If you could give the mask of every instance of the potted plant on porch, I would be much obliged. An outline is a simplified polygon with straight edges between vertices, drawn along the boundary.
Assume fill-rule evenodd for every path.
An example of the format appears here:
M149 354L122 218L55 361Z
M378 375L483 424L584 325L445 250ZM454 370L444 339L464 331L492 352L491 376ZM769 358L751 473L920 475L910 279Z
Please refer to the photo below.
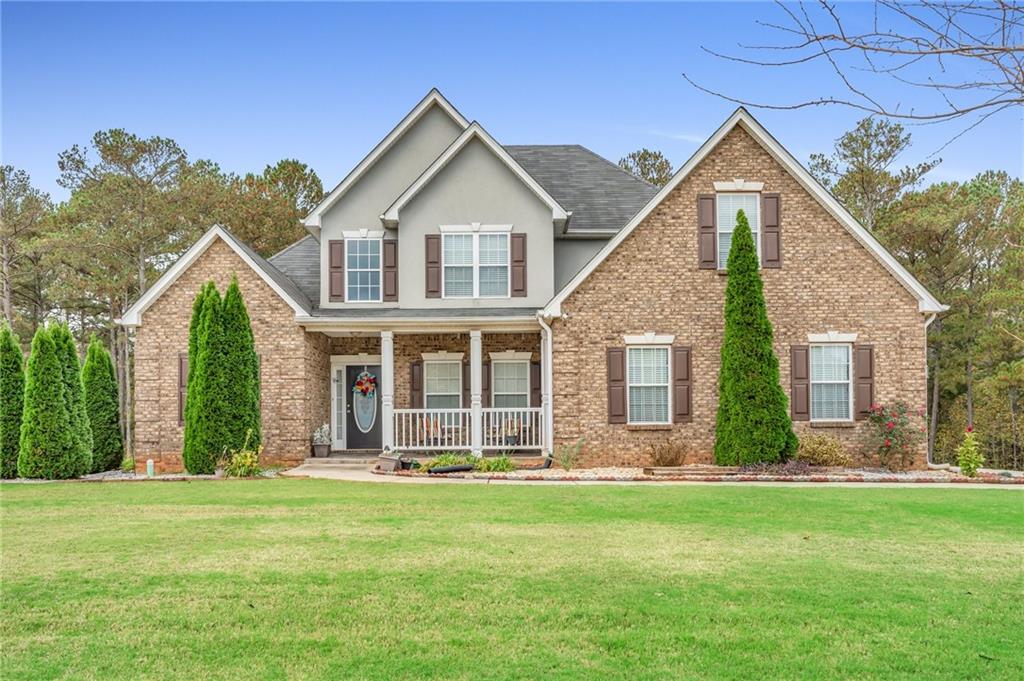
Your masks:
M313 431L312 437L312 449L314 457L328 457L331 443L330 426L326 422Z

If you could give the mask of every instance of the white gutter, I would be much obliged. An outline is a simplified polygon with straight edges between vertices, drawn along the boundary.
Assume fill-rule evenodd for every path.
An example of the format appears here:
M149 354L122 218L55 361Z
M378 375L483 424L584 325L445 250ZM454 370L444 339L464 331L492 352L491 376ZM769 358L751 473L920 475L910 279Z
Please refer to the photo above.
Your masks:
M543 416L545 420L546 444L551 444L548 448L548 456L553 455L554 434L553 429L553 347L552 330L542 313L538 311L537 319L544 333L545 353L547 361L543 368L545 372L545 384L548 393L547 397L546 410Z
M950 468L949 464L937 464L932 461L932 457L933 453L930 444L930 435L931 425L929 422L926 437L926 464L928 468L945 470ZM937 313L933 313L929 315L924 324L925 330L925 358L926 380L926 414L928 405L927 400L928 391L927 384L929 372L928 367L928 358L927 333L930 326L937 317Z

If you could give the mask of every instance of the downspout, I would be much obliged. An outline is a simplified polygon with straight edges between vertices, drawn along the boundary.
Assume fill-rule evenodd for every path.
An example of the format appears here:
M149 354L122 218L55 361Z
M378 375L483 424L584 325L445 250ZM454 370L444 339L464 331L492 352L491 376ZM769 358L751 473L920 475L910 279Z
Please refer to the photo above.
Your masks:
M546 410L544 414L546 439L545 445L549 456L553 454L554 433L553 428L553 344L551 327L544 317L542 312L538 311L537 319L543 331L546 361L543 367L545 374L545 386L547 390ZM551 446L547 448L549 442Z
M925 347L926 388L926 396L927 394L927 384L929 372L928 361L928 352L927 335L930 325L934 322L937 317L937 313L932 313L926 320L924 325L926 342ZM939 469L946 470L950 468L949 464L937 464L933 462L933 454L930 442L926 437L926 464L929 469ZM928 406L926 400L925 410L928 414Z

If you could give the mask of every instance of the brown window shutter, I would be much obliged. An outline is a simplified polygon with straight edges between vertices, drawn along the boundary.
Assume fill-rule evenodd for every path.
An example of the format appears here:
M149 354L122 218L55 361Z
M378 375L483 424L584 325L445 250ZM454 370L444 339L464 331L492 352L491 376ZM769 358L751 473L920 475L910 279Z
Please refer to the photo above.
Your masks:
M704 269L718 269L716 220L715 209L716 203L714 194L704 194L698 196L698 234L699 268Z
M525 297L527 293L527 265L526 234L510 234L510 274L511 282L510 289L512 297Z
M627 423L626 348L607 348L607 382L608 404L608 423Z
M791 378L791 416L793 420L805 421L810 419L810 387L809 364L809 346L791 346L791 364L790 368Z
M442 286L442 239L440 234L427 234L425 238L425 269L426 273L425 298L440 298Z
M761 240L761 267L766 268L781 268L781 198L779 193L762 194L762 208L763 222Z
M395 239L386 239L382 241L382 300L386 302L393 302L398 301L398 241Z
M529 378L530 384L530 407L540 407L542 404L542 381L541 366L540 362L530 362Z
M329 256L329 299L333 302L343 302L345 299L345 244L344 240L328 240Z
M492 406L491 387L491 363L488 361L484 361L482 365L482 406L488 408Z
M410 363L410 408L417 409L425 408L423 386L423 364L422 360L416 360Z
M673 356L673 421L677 423L692 422L692 390L691 347L678 346L672 348Z
M185 412L189 366L188 352L179 353L178 360L178 421L179 425L184 425L185 419Z
M862 420L867 418L874 403L874 369L873 346L867 345L855 345L853 349L854 393L854 411L856 420Z
M471 366L469 362L464 362L462 365L462 408L471 408Z

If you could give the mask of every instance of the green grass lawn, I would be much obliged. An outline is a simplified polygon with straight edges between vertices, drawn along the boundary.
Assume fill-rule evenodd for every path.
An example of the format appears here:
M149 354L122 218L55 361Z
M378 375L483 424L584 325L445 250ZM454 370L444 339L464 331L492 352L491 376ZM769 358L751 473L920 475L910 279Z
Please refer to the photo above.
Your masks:
M283 479L271 481L2 485L2 605L2 679L87 678L180 679L493 678L1008 678L1024 678L1024 494L1014 490L796 487L383 485Z

